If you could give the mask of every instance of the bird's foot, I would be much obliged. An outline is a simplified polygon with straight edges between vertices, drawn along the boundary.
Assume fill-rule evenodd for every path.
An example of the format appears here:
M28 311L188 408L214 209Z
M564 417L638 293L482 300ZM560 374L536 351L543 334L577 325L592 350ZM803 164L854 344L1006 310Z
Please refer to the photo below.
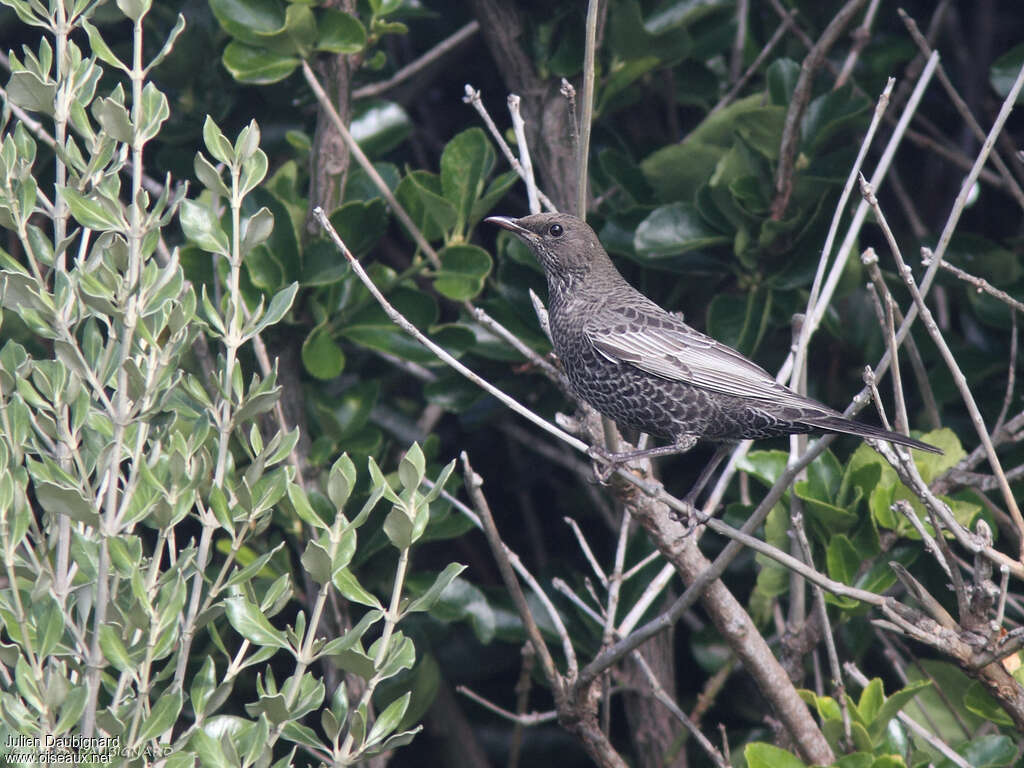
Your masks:
M591 445L587 451L588 455L592 460L592 467L595 477L599 484L606 485L612 474L618 469L623 466L625 462L616 458L616 455L611 453L599 445Z

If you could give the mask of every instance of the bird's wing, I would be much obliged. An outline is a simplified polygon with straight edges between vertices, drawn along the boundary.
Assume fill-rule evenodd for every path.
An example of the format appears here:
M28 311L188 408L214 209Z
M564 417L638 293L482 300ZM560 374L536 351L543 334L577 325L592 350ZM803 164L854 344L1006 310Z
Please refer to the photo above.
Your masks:
M781 385L762 368L735 350L689 327L676 316L653 306L649 308L632 307L622 316L622 322L606 323L607 315L602 315L600 326L594 322L586 323L585 332L598 351L612 361L631 364L647 372L667 379L681 381L717 392L738 397L762 399L780 405L804 409L817 404Z

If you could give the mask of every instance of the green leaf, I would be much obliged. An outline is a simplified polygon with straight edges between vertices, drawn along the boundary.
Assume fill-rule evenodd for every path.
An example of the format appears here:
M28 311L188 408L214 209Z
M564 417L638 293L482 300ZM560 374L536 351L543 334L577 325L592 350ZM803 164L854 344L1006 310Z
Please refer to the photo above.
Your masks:
M356 109L356 114L352 121L350 128L353 137L368 156L373 157L383 154L398 146L412 132L413 122L402 106L395 102L383 101L376 101L365 105L360 104Z
M127 226L119 209L111 202L101 198L87 197L69 187L65 187L62 191L65 200L75 219L83 226L100 231L123 231Z
M757 348L767 328L773 301L773 292L769 289L754 288L744 296L731 293L720 293L714 296L708 308L707 332L716 339L748 355L752 355Z
M656 151L642 161L640 167L647 181L661 201L693 201L698 189L707 182L724 153L724 148L690 139L681 144L671 144Z
M414 442L406 452L399 464L398 472L400 481L406 490L416 490L422 482L425 474L425 458L419 444Z
M134 670L135 662L122 641L120 628L108 623L100 626L99 639L100 648L105 659L120 672Z
M449 245L439 253L441 267L434 279L434 288L443 295L457 301L469 300L479 294L492 267L492 260L488 252L478 246L466 244Z
M426 171L414 171L403 177L396 190L396 197L428 241L435 241L446 235L458 222L458 213L455 206L441 194L441 182L439 177Z
M786 107L790 104L800 72L800 64L792 59L781 58L773 61L766 71L766 76L771 102L775 105Z
M256 606L239 595L225 599L226 615L233 628L241 635L256 645L267 646L284 649L289 647L288 642L284 633L274 628Z
M407 693L390 703L378 717L374 723L366 739L366 745L372 745L377 743L397 728L408 708L411 692Z
M299 285L296 281L276 293L268 306L266 311L253 328L247 335L252 336L260 333L266 328L277 324L292 307Z
M493 169L495 161L494 151L482 129L473 127L458 134L448 142L443 151L440 163L442 194L454 207L457 213L456 232L464 233L470 218L474 203L483 192L484 181Z
M427 611L431 610L440 597L442 593L448 586L467 566L456 563L450 563L436 578L431 586L421 595L413 600L405 609L405 613L411 613L419 611Z
M357 477L354 464L347 454L342 454L330 469L327 489L329 498L338 510L343 509L355 486Z
M406 511L398 506L394 506L386 517L383 528L386 535L394 547L398 549L407 549L414 542L414 522Z
M755 742L745 745L744 754L748 768L806 768L806 764L786 750L764 743Z
M926 680L909 683L902 689L889 696L868 721L870 735L874 740L881 739L890 722L906 704L915 698L919 692L931 686L931 681Z
M368 254L384 234L388 222L386 206L380 197L369 201L354 200L346 202L328 217L332 225L354 256L358 259ZM344 266L347 264L335 248L333 258Z
M304 368L317 379L324 380L331 380L340 374L344 367L345 357L344 353L331 337L329 327L325 325L320 325L315 327L303 342L301 350L301 356Z
M285 79L299 66L300 59L293 55L276 53L266 48L258 47L232 40L225 48L222 58L224 66L238 82L260 85L269 85Z
M137 21L148 13L151 5L152 0L117 0L117 6L127 17L133 21Z
M381 605L378 599L365 590L348 568L344 568L335 572L332 578L333 584L346 599L373 608L382 609Z
M301 557L302 565L314 580L319 584L327 583L331 578L332 570L331 557L325 548L317 540L309 540Z
M737 115L734 125L734 130L749 145L766 158L773 161L778 158L784 121L786 113L786 107L772 105L750 110Z
M963 698L963 702L966 708L973 713L994 724L1008 727L1013 725L1013 721L996 699L978 681L971 681Z
M183 200L181 206L179 218L182 229L186 236L204 251L225 255L229 254L230 248L228 238L219 221L210 208L190 200Z
M27 110L39 112L48 115L54 115L54 104L56 96L56 84L51 82L45 82L32 72L23 70L13 72L7 84L7 95L11 102Z
M190 702L194 712L198 715L206 715L205 708L217 685L216 668L212 657L207 656L200 670L192 679L190 690Z
M282 4L271 0L211 0L210 7L221 26L228 34L245 42L257 44L269 37L280 33L285 29L286 21L285 9Z
M35 481L34 486L36 497L43 509L53 516L65 515L73 520L93 526L98 525L99 514L92 503L83 496L79 490L65 487L43 481Z
M176 722L183 703L182 691L178 688L174 689L159 696L149 715L142 724L137 739L137 743L142 744L151 739L158 737L166 731Z
M731 237L712 228L702 218L693 204L682 202L656 208L638 227L634 239L634 247L638 255L648 259L664 258L731 242Z
M288 487L288 492L289 498L296 512L302 520L312 527L319 529L325 529L327 526L315 511L310 503L304 490L298 485L294 483L290 483Z
M1009 93L1024 63L1024 43L1020 43L996 59L991 65L989 77L992 87L1000 97L1005 98ZM1024 89L1017 95L1016 104L1024 104Z
M979 768L993 768L1012 765L1017 755L1017 748L1010 736L994 733L989 733L973 739L959 749L960 753L966 758L967 764Z
M828 541L827 556L828 574L832 579L848 585L853 584L861 562L861 557L850 541L848 537L842 534L837 534Z
M317 50L338 54L352 54L360 52L366 46L367 34L365 28L361 22L354 16L334 8L324 8L317 23Z

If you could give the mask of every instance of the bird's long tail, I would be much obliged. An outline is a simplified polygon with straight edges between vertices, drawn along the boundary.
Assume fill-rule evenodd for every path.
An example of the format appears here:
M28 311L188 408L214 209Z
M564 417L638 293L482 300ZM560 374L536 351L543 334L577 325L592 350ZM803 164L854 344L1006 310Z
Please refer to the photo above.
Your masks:
M870 425L850 420L840 416L824 416L807 420L806 423L818 429L870 438L875 438L936 454L943 454L942 450L932 445L901 434Z

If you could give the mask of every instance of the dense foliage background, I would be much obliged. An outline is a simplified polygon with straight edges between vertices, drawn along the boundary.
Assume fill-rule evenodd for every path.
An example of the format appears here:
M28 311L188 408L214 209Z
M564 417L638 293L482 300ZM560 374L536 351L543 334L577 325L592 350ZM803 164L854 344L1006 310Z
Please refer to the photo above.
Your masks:
M600 615L618 552L628 568L659 550L693 546L714 559L727 540L710 533L678 543L620 519L631 497L596 483L586 459L525 421L400 330L378 305L312 214L319 205L393 306L461 362L546 419L576 408L534 358L550 350L529 294L546 295L543 274L524 247L480 222L488 214L524 215L528 194L466 96L467 83L513 146L506 96L517 92L539 186L560 210L576 211L578 107L586 100L584 3L224 0L70 6L74 19L69 86L44 52L64 49L39 21L66 12L21 0L4 0L0 15L3 67L2 348L4 559L0 672L4 688L2 733L120 733L129 744L171 744L163 760L224 765L338 762L347 734L374 765L606 765L714 764L658 700L639 665L623 659L591 689L606 747L587 742L565 713L517 726L459 688L518 713L551 712L557 703L485 539L471 519L461 452L471 461L500 532L557 607L582 664L617 640ZM897 81L864 167L870 176L926 61L899 11L885 2L598 2L587 216L626 277L651 298L775 372L791 353L795 315L805 311L831 220L888 77ZM859 752L847 765L954 764L892 717L902 705L971 765L1009 765L1018 759L1024 696L1008 662L1003 700L965 660L871 623L881 610L843 595L827 597L831 631L824 633L808 585L784 566L746 550L723 577L807 700L835 755ZM916 528L892 508L910 500L930 531L935 520L875 452L842 437L779 504L757 536L798 557L799 542L787 533L793 504L805 515L814 564L834 581L893 595L964 632L1016 632L1022 617L1018 570L1001 588L999 571L950 534L948 564L976 587L968 613ZM661 688L734 763L784 766L822 760L782 723L707 606L696 605L643 648ZM984 520L999 552L1017 564L1022 533L986 462L955 377L919 321L901 374L910 428L947 450L944 459L917 459L920 475L969 532ZM906 260L921 277L920 246L935 247L982 140L936 76L916 109L877 197ZM1021 307L941 270L927 300L1019 497L1017 310ZM1014 2L906 2L965 108L987 133L1024 62L1024 18ZM901 312L912 306L875 215L859 234L808 353L807 393L842 410L887 348L861 254L870 245ZM1011 114L945 252L946 260L1015 298L1022 297L1023 115ZM784 470L788 443L755 445L717 513L738 528ZM863 694L847 669L854 728L833 698L824 634L872 683ZM706 446L656 464L667 491L682 497L712 451ZM664 563L653 558L615 594L623 618ZM692 579L665 578L632 627L668 608ZM387 200L310 84L317 83L390 191ZM540 627L564 673L565 653L549 618ZM76 136L74 150L55 154L42 136ZM145 74L132 61L149 62L169 37L174 47ZM566 518L578 525L603 572L598 574ZM77 100L59 130L62 87ZM893 419L891 381L878 384ZM526 345L514 349L491 318ZM347 638L324 651L316 638ZM855 189L840 235L861 197Z

